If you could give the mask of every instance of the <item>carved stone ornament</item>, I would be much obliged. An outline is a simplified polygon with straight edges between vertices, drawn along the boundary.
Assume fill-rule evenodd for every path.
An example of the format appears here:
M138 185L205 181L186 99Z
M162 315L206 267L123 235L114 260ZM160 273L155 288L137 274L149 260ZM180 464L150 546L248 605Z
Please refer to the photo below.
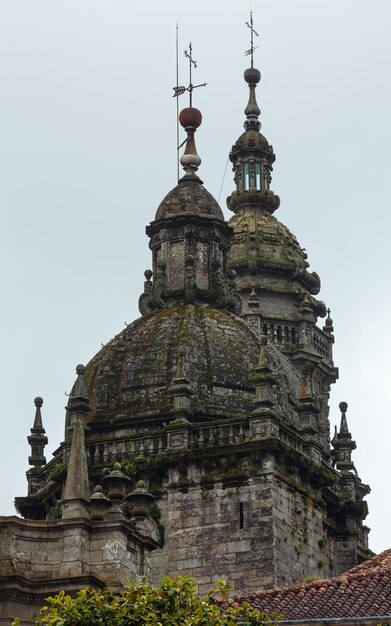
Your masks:
M152 274L151 270L146 270L144 274L146 278L144 285L144 292L139 299L139 309L141 314L144 315L151 313L156 310L161 309L165 307L165 302L164 297L167 291L167 281L165 271L165 262L161 260L158 264L158 269L155 280L151 282Z
M241 313L242 307L242 300L235 288L235 278L236 274L233 269L228 271L228 281L225 277L220 264L215 259L212 263L211 281L213 293L213 302L217 308L225 308L238 315Z

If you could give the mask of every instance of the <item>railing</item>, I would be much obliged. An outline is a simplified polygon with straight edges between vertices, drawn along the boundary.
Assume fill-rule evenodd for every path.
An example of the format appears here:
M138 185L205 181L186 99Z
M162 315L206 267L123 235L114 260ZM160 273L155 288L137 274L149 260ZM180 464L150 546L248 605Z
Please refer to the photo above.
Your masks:
M171 430L160 433L131 434L126 438L119 441L101 442L91 443L88 450L89 462L93 464L103 464L122 459L131 460L141 456L150 457L166 452L169 446L169 433L175 432ZM250 439L248 423L240 423L217 425L200 425L189 427L188 432L187 447L192 449L213 447L238 443Z
M129 435L129 438L107 442L98 442L90 444L88 451L89 462L93 464L105 464L117 460L126 459L131 460L141 456L151 456L161 454L167 450L167 433L158 434L154 434L137 435Z
M288 344L290 345L294 345L298 344L298 332L296 327L286 325L270 323L263 323L262 331L268 338L272 343L277 344L284 345Z
M172 437L183 434L183 442L178 448L197 449L215 448L252 440L249 420L225 424L200 424L169 430L159 433L132 434L120 441L103 441L90 444L88 452L89 462L93 464L109 464L117 460L125 459L131 462L142 456L152 460L154 456L165 454L171 449L170 442ZM281 425L278 429L279 439L300 453L312 456L310 446L298 436L288 431Z
M301 344L308 344L321 356L329 360L332 360L332 343L329 337L326 333L316 326L311 324L306 325L303 335L301 330L298 327L281 324L264 322L262 326L262 332L267 336L269 341L273 344L289 348Z
M320 329L314 326L312 333L312 345L318 354L330 360L332 355L331 352L331 343L329 339L329 336Z

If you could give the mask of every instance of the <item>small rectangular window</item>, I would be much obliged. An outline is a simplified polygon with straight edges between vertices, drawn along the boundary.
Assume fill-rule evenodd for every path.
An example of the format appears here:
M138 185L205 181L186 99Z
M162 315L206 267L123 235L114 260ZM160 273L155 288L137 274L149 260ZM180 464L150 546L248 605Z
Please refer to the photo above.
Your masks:
M267 168L263 168L263 189L269 189L269 176Z
M249 177L250 179L249 172L249 165L248 163L244 163L243 166L243 190L246 191L248 190L250 185L250 182Z
M256 163L255 166L255 175L256 189L261 191L262 187L261 169L261 165L260 163Z
M244 528L244 504L243 502L239 502L239 528L242 529Z

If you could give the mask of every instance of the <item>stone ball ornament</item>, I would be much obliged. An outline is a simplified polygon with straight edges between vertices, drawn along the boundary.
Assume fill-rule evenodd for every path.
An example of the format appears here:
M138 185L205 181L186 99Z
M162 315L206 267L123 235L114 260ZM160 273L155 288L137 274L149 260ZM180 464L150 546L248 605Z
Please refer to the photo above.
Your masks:
M186 129L187 128L197 128L201 125L202 121L202 115L200 111L196 108L192 107L187 107L180 112L179 117L179 121L182 127Z
M244 71L244 80L249 84L256 84L260 82L261 78L261 72L257 69L253 67L249 68Z

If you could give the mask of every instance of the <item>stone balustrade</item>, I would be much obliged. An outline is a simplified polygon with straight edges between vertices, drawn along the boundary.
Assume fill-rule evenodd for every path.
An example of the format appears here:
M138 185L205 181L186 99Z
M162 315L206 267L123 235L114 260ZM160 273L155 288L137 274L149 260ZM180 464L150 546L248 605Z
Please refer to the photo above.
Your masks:
M183 449L197 449L216 448L254 440L259 440L273 436L277 437L283 442L296 451L312 456L308 443L302 440L276 421L268 418L255 418L233 421L223 424L195 424L185 423L166 427L159 432L129 434L129 436L115 442L97 441L90 444L88 451L89 463L100 465L110 464L117 460L125 460L129 462L145 459L153 459L156 455L160 455ZM259 422L260 427L253 426ZM273 427L268 429L269 422Z
M303 343L309 345L321 356L330 361L332 358L332 341L330 341L330 336L321 329L311 324L306 325L303 333L298 327L275 323L264 322L262 326L262 331L268 338L269 342L279 346L288 348L297 347Z

